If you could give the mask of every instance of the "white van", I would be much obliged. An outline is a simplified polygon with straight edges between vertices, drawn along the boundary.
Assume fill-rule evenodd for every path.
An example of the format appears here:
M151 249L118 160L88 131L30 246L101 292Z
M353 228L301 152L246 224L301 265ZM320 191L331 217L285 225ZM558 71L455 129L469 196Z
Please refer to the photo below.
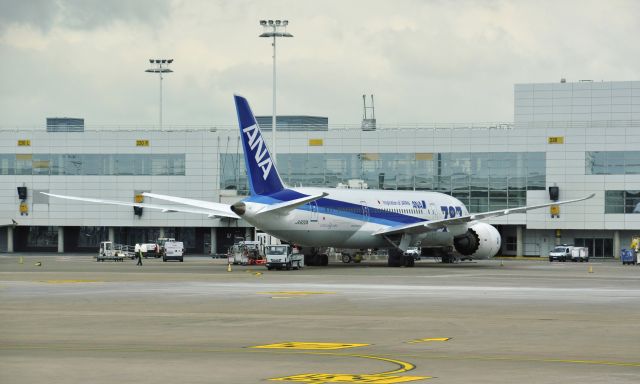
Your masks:
M184 251L184 247L183 242L175 241L166 241L164 244L162 256L163 262L170 260L177 260L183 262Z
M571 259L571 253L574 246L564 245L559 245L554 248L549 254L549 261L551 262L556 261L560 261L564 262Z

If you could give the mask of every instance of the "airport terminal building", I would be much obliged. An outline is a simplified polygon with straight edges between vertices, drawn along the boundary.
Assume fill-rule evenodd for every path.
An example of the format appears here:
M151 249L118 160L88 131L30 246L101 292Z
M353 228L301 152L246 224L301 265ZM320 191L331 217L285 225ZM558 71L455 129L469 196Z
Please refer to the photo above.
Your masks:
M585 202L487 220L501 231L503 241L501 255L546 256L556 243L564 243L590 247L591 257L615 258L640 231L640 81L616 82L558 82L514 85L514 122L489 124L389 126L337 127L329 125L326 118L297 117L278 133L277 164L281 177L290 185L329 187L356 185L372 188L435 191L451 194L466 204L473 213L582 197L595 192L595 197ZM193 214L173 213L70 201L48 197L40 192L134 202L143 191L230 203L240 200L248 191L238 128L234 126L195 128L78 128L78 123L66 127L62 124L30 129L2 128L0 146L0 252L48 251L59 252L97 251L99 242L107 240L129 244L152 241L163 236L181 239L191 253L224 253L236 236L253 236L254 230L243 220L215 219Z

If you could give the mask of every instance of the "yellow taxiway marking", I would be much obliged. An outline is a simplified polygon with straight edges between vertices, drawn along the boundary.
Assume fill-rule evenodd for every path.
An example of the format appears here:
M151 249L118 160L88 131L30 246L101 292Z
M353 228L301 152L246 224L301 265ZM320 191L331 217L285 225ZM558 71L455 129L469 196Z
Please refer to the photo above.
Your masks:
M47 280L43 281L44 283L55 284L62 284L81 283L90 283L101 282L97 280L89 280L69 279L67 280Z
M394 384L427 379L430 377L412 376L391 376L379 374L338 374L316 373L311 373L309 374L305 374L269 379L271 381L290 381L308 383L314 383L318 384L325 383L362 383L385 384Z
M270 292L257 292L257 294L272 295L293 296L319 295L330 294L334 294L337 292L332 292L310 291L272 291Z
M338 343L312 342L286 342L284 343L280 343L256 346L249 347L251 348L264 349L277 349L300 350L332 350L343 349L366 346L371 344Z
M391 384L430 379L432 377L426 376L397 376L398 374L407 372L416 368L413 364L402 361L378 356L351 354L341 354L338 356L345 356L363 358L389 362L398 365L399 369L373 374L355 374L333 373L308 373L269 379L271 381L290 381L321 384L326 383L346 382L355 383ZM319 352L308 354L323 355L337 355L333 353L325 353Z
M176 352L187 354L201 354L239 352L245 351L255 353L321 355L340 357L360 357L357 355L338 352L281 351L240 348L181 348L174 346L161 346L127 347L111 345L98 346L94 345L53 344L41 345L8 344L0 344L0 351L17 350L69 351L124 352L122 353L139 352L159 353ZM460 355L443 355L428 353L412 353L410 354L397 354L393 355L405 358L417 358L431 360L476 361L534 362L539 363L570 364L603 366L634 367L640 368L640 362L624 361L590 360L563 359L557 358L541 358L527 357ZM385 359L377 356L371 358ZM393 372L388 372L384 374L393 374Z
M170 352L174 353L197 354L201 353L205 354L216 353L243 352L278 354L286 354L323 355L341 357L360 357L358 355L336 352L321 352L274 350L268 350L240 348L181 348L174 346L161 346L127 347L111 345L99 346L64 344L30 345L19 344L0 344L0 351L17 350L71 351L125 352L123 353L135 352L164 353ZM394 354L394 356L405 358L416 358L432 360L477 361L503 361L549 363L627 367L635 367L640 368L640 362L624 361L586 360L551 358L518 357L504 356L454 355L444 355L428 353Z
M445 338L426 338L409 341L406 343L413 343L432 342L443 342L451 340L451 338Z

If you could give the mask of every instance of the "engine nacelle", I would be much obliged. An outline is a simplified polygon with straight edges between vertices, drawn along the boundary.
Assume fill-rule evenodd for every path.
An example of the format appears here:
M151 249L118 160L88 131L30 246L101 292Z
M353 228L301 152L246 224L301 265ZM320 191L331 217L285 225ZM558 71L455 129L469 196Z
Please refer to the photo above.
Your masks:
M501 245L501 237L496 228L488 224L479 222L470 226L465 234L454 237L454 246L457 252L465 256L469 256L475 259L484 259L492 257L496 255L500 249Z

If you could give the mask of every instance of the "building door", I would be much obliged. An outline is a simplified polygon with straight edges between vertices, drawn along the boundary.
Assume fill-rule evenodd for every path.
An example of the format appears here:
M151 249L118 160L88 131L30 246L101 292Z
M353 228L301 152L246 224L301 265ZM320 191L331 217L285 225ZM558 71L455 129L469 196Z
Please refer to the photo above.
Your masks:
M587 247L589 250L589 257L600 258L613 258L613 239L609 238L574 238L575 246L583 247Z

